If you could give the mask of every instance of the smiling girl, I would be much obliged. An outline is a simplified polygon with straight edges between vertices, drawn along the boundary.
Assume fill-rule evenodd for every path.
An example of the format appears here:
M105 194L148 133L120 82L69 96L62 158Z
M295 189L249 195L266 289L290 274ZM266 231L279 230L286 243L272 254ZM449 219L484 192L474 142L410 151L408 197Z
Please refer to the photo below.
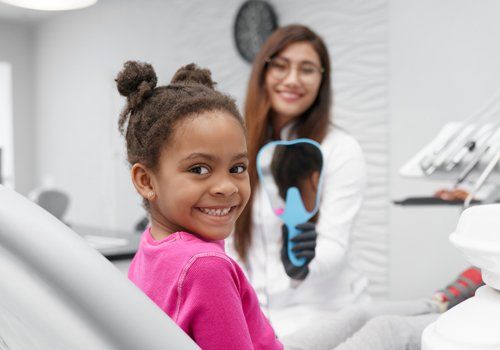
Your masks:
M137 191L144 199L144 203L149 212L151 225L143 234L139 248L130 266L129 278L163 310L203 349L282 349L282 345L260 309L256 295L239 266L224 253L224 240L229 234L251 195L247 170L248 160L243 122L233 99L215 90L209 71L191 64L179 69L168 86L156 87L157 76L150 64L128 61L116 79L119 92L126 97L128 102L119 121L119 129L125 135L132 180Z

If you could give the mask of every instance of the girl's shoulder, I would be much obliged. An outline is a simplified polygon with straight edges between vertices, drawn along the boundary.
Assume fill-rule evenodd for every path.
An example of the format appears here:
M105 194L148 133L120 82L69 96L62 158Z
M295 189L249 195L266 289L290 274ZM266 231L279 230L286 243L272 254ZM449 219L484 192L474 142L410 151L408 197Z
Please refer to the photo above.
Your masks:
M241 268L235 260L226 253L225 248L225 243L223 240L217 241L211 241L205 240L195 235L183 233L182 238L189 246L188 260L190 260L189 264L195 261L203 261L205 266L209 269L222 270L228 270L234 272L239 276Z
M206 240L194 234L189 233L185 232L178 232L178 243L183 246L184 249L188 251L190 255L201 254L212 252L216 253L225 254L224 249L224 241Z
M187 260L183 267L179 281L182 285L187 279L191 285L208 284L210 285L215 284L220 286L225 285L235 285L239 288L244 280L244 274L240 266L223 251L213 250L206 250L193 255Z
M205 240L197 235L181 231L173 233L162 240L155 241L147 231L143 235L139 249L139 251L146 255L149 259L159 261L163 260L168 261L174 260L178 263L186 262L194 256L199 255L214 253L225 255L223 241L213 241Z
M209 241L188 233L183 233L179 235L178 242L174 249L177 251L171 251L170 257L178 256L175 260L179 263L178 267L182 276L186 277L201 276L205 278L216 280L229 276L233 276L232 278L239 276L237 264L225 253L223 241Z

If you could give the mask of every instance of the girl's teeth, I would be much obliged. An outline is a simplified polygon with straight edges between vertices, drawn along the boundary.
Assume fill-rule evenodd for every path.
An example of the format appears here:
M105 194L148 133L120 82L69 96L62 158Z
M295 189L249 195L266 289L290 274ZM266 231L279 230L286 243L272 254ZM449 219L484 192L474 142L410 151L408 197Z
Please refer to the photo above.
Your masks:
M231 208L219 209L214 209L200 208L202 212L203 212L206 214L216 216L223 216L228 214Z

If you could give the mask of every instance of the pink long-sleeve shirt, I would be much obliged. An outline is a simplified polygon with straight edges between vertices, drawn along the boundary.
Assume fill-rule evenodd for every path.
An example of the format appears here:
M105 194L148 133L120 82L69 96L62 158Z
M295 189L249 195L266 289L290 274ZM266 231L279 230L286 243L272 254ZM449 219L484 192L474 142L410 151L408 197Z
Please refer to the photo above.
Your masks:
M184 232L176 232L159 241L154 240L148 228L143 234L139 248L131 264L128 275L130 279L179 325L203 350L218 349L283 349L282 344L278 341L272 328L260 309L256 294L237 263L225 254L223 241L206 241L194 235Z

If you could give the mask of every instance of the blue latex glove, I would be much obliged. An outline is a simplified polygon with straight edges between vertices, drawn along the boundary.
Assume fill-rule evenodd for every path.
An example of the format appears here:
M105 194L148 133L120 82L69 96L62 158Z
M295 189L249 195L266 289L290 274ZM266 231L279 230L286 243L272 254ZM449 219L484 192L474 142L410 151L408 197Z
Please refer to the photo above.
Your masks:
M292 264L288 255L287 245L288 243L288 230L286 225L282 225L282 234L283 240L281 252L281 259L285 269L285 271L290 278L298 280L304 280L309 272L308 266L315 256L317 234L314 222L305 222L307 223L300 224L295 227L299 230L302 231L291 240L295 245L292 250L297 258L305 258L306 260L305 264L299 267Z

